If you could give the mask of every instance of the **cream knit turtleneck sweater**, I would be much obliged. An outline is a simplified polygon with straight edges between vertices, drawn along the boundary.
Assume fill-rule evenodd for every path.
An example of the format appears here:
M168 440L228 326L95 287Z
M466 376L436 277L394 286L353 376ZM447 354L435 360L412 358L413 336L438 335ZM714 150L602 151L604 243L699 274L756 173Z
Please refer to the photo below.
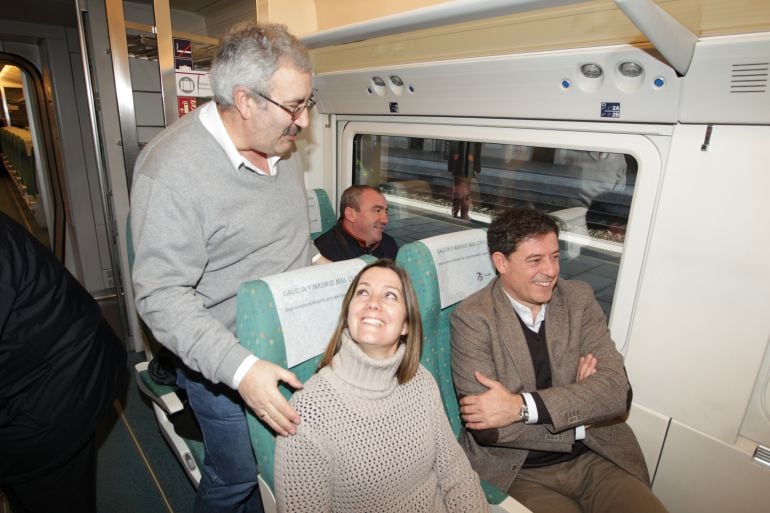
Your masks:
M344 333L341 348L330 365L322 369L306 383L304 388L293 396L291 403L302 418L296 435L277 439L275 458L275 488L278 512L401 513L488 512L488 507L477 476L453 435L442 405L437 385L428 371L421 366L415 376L407 383L399 385L395 375L404 354L404 345L400 346L394 356L384 360L371 359Z

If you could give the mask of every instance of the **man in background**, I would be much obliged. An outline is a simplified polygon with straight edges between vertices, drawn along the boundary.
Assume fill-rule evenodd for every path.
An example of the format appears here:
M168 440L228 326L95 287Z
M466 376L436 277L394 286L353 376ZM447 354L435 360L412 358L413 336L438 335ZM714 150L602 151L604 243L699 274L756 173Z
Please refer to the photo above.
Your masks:
M336 225L315 240L315 245L325 258L332 261L346 260L364 255L370 255L380 258L395 259L398 251L398 246L395 240L383 231L388 223L388 212L387 201L377 188L367 185L353 185L343 192L340 202L340 216Z

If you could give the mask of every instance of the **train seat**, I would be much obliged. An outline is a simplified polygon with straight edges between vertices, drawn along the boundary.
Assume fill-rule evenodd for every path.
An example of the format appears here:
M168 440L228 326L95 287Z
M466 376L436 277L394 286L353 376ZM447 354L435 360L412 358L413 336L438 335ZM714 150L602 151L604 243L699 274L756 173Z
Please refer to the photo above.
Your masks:
M153 379L149 368L150 362L161 348L161 344L155 340L148 328L142 324L142 334L144 341L148 360L135 365L134 371L140 391L152 401L154 413L162 435L169 444L189 478L196 487L200 480L200 470L204 457L204 451L200 435L188 433L195 430L180 430L177 421L185 415L192 413L186 409L177 387L159 384ZM315 238L333 226L336 221L332 205L325 190L320 188L307 190L308 210L311 223L311 238ZM134 256L129 215L127 222L127 245L129 268L133 266ZM196 425L188 422L184 425Z
M193 484L197 488L201 478L200 470L204 457L204 451L202 441L178 434L174 423L175 419L184 414L185 406L176 387L156 383L152 378L149 369L149 363L161 348L161 344L156 340L147 326L142 323L142 333L147 361L137 363L134 368L137 385L141 392L151 400L154 413L162 435L169 445L182 466L186 474ZM130 218L129 215L126 222L127 247L129 270L133 268L134 256Z
M307 190L308 209L311 227L311 237L313 240L333 227L336 222L336 218L333 206L326 191L321 188Z
M460 433L461 420L451 372L450 317L457 304L471 294L487 285L496 275L488 252L485 229L472 229L431 237L406 244L399 249L397 262L410 276L416 292L423 324L423 351L421 362L432 372L438 383L445 409L456 436ZM530 511L515 500L489 483L482 481L482 486L487 496L491 511L524 513Z
M320 355L324 350L336 326L344 296L352 279L373 257L365 256L360 258L303 268L253 281L243 283L239 289L237 299L237 334L241 344L257 356L278 364L294 372L302 382L307 381L315 372ZM248 420L250 433L259 468L259 484L266 513L275 512L274 483L274 452L275 442L273 433L249 411ZM280 387L288 399L292 392L288 387Z

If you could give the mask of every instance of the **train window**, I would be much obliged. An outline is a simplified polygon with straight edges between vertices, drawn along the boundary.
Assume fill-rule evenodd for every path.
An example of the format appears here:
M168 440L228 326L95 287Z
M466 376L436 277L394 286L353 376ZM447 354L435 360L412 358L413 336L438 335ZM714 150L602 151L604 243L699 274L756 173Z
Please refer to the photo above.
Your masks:
M628 225L631 201L634 194L638 165L634 157L625 153L460 140L367 134L358 134L353 137L353 183L377 186L388 198L390 219L387 231L400 245L429 236L488 225L496 213L514 206L531 206L550 213L561 221L561 276L590 282L605 313L609 317Z

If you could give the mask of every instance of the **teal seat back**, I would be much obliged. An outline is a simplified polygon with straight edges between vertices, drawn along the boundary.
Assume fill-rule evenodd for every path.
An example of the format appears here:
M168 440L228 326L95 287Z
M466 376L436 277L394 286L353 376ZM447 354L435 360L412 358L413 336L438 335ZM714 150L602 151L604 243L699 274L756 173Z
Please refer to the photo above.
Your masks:
M375 258L367 257L304 268L257 280L243 283L238 290L236 306L236 329L240 343L259 358L268 360L294 372L301 381L305 382L315 373L319 359L331 337L340 313L343 299L349 284L360 269ZM274 490L274 455L275 441L273 432L251 412L247 414L250 434L261 477ZM281 385L281 391L288 400L293 390Z
M494 275L488 255L485 232L479 229L451 233L409 243L399 249L397 263L408 273L416 291L424 329L422 363L431 372L438 383L446 412L456 436L460 433L461 424L459 409L453 383L451 364L451 348L450 317L456 306L461 300L487 284ZM454 280L458 282L448 284L454 291L443 285Z
M184 438L176 434L168 416L177 413L183 408L175 387L157 384L150 375L145 364L136 366L137 383L141 391L157 404L162 409L155 412L160 424L160 428L196 488L199 484L200 478L200 469L203 463L205 455L203 444L196 440ZM160 350L161 346L145 323L140 319L142 334L145 344L145 350L148 361ZM131 218L130 211L126 221L126 232L127 254L130 275L132 273L135 256L132 237ZM165 422L160 422L160 416L166 417ZM193 462L188 460L187 455L193 458ZM174 404L173 410L169 405Z
M333 206L326 191L320 187L316 189L311 189L307 191L308 205L308 209L311 225L311 237L313 240L333 227L336 222L336 218Z
M397 263L409 274L417 295L424 331L421 363L431 372L438 383L445 411L455 435L459 436L461 425L459 407L454 387L451 366L451 341L450 316L460 301L488 284L496 274L488 255L485 231L479 229L451 233L408 243L399 249ZM507 495L482 479L481 484L493 511L508 511L507 507L496 507L511 501Z

